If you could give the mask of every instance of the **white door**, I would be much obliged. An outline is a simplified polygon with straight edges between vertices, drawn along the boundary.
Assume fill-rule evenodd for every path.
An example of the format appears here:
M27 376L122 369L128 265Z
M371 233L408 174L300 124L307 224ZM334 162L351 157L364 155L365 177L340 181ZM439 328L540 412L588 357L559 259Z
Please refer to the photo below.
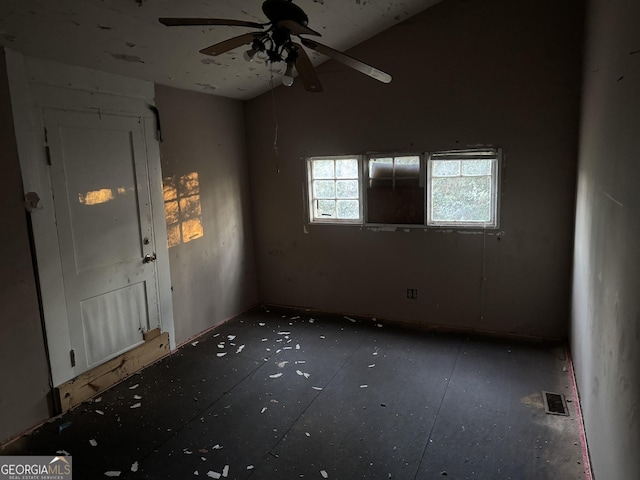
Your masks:
M153 230L143 121L141 117L52 109L44 109L46 140L49 150L51 186L53 193L64 289L72 351L70 355L77 375L142 343L144 332L159 325L158 293Z

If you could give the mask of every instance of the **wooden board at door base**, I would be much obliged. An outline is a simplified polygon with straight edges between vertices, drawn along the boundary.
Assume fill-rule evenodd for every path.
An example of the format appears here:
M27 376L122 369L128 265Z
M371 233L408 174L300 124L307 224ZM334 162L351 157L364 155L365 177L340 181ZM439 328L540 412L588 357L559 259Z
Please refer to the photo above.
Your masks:
M145 343L63 384L56 388L57 396L61 414L96 395L104 391L115 384L170 353L168 333L160 333L159 329L149 331L145 335Z

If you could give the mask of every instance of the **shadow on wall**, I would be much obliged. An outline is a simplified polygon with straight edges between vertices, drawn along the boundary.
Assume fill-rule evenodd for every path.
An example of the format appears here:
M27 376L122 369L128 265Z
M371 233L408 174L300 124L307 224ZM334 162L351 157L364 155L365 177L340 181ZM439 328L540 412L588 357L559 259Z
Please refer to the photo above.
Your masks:
M170 248L204 237L204 232L202 222L202 213L200 197L200 186L198 172L194 172L179 176L175 175L163 178L163 191L167 229L168 247Z

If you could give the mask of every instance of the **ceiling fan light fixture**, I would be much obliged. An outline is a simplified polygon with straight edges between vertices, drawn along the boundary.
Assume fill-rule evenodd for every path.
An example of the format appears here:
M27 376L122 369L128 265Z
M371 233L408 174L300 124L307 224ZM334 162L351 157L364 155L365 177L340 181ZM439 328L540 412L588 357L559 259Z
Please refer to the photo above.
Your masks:
M254 56L255 57L257 52L252 48L250 48L244 52L243 57L247 62L250 62L254 60Z
M285 86L289 87L293 85L294 81L293 71L294 67L294 62L289 61L288 63L287 61L287 67L285 72L282 78L282 82Z
M294 81L294 67L306 91L319 92L323 90L312 63L303 46L333 59L370 77L383 83L391 83L391 75L332 48L302 36L303 35L321 36L321 34L308 27L308 18L301 8L293 4L293 0L264 0L262 9L270 22L262 24L240 20L213 18L159 18L160 23L169 26L187 26L210 25L242 26L260 29L262 31L245 33L228 39L200 50L205 55L217 56L244 45L250 45L249 49L244 52L243 56L246 61L267 64L272 74L277 73L272 65L286 62L286 69L281 82L286 86L291 86ZM294 42L291 37L297 37L301 44Z

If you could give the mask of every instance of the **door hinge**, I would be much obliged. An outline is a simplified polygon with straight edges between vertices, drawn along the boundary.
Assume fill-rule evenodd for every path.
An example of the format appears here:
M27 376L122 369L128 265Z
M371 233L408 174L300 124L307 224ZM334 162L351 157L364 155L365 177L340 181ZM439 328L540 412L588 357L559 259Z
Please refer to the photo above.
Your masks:
M45 153L47 164L47 165L51 166L52 164L51 160L50 147L47 145L45 145Z
M75 353L75 352L72 348L70 351L70 357L71 367L75 367L76 366Z
M160 114L158 109L156 106L150 105L150 108L154 114L156 122L156 129L157 139L159 143L163 143L162 130L160 118Z

